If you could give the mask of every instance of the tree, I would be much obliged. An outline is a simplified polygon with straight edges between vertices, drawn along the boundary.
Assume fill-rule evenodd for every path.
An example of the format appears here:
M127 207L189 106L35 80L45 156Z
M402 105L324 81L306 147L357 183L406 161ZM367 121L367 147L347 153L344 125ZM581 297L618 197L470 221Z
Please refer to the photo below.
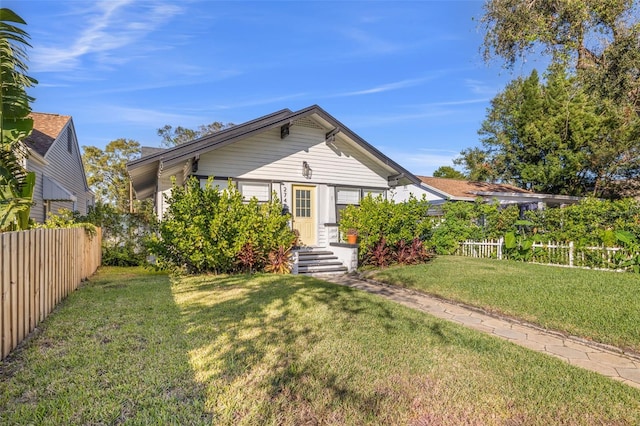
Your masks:
M517 60L532 52L538 47L552 56L552 60L564 63L572 60L574 68L585 69L595 66L603 66L607 60L606 53L611 47L628 42L630 34L637 34L637 24L630 19L638 4L633 0L558 0L554 1L532 0L527 1L509 0L487 0L484 6L484 14L480 21L485 31L483 51L486 60L494 56L502 57L508 66L513 66Z
M235 125L232 123L213 122L206 125L201 125L196 129L190 129L179 126L174 129L171 125L167 125L157 130L157 134L162 138L161 146L166 147L173 147L207 135L212 134Z
M139 157L141 152L140 144L136 141L127 139L118 139L110 142L103 150L94 146L83 146L84 151L82 156L87 176L88 183L96 195L98 202L111 205L122 212L127 212L130 208L129 202L130 180L126 167L126 163Z
M489 159L490 154L478 147L466 148L460 153L460 157L455 158L453 161L454 164L460 166L465 170L467 179L473 181L489 181L493 182L497 180L497 176Z
M485 29L484 48L485 60L500 56L508 67L512 67L518 59L524 58L539 48L552 59L548 74L552 75L562 68L571 83L563 86L560 80L548 81L556 85L547 87L547 96L558 98L558 103L547 102L544 106L552 109L546 112L549 122L538 122L538 131L550 132L557 137L562 135L564 125L565 140L545 141L549 143L566 143L559 147L572 156L555 165L547 164L546 172L551 172L546 187L551 189L559 183L560 176L553 176L559 166L570 167L563 172L569 181L562 187L566 193L579 192L590 186L592 193L614 197L623 194L625 187L638 187L640 182L640 167L637 160L640 147L640 26L638 20L638 2L633 0L560 0L551 2L539 1L487 0L481 22ZM532 165L521 178L532 173L544 173L545 169ZM562 118L559 104L567 107ZM495 114L497 105L494 101L491 114ZM508 160L514 156L503 155L503 159ZM570 98L562 95L568 89ZM577 169L581 170L578 175L573 174ZM518 129L519 135L523 136L522 129ZM489 128L489 133L499 134Z
M23 160L27 154L21 142L32 132L33 122L28 116L31 111L30 104L34 99L27 94L26 89L35 85L37 81L28 75L26 47L31 47L27 41L29 34L16 25L26 25L26 22L11 10L2 7L0 11L0 80L1 84L0 97L0 133L2 138L0 146L0 229L14 228L27 229L28 221L36 175L26 171L23 166Z
M433 172L433 177L447 178L452 179L462 180L466 180L467 177L461 172L457 170L450 166L441 166Z
M462 152L462 157L455 161L469 165L470 174L489 169L498 180L510 182L520 187L538 192L559 194L604 196L610 192L612 184L624 177L637 178L640 170L636 144L630 136L631 129L615 121L618 117L615 111L611 112L612 107L598 103L593 95L587 93L576 77L568 76L561 67L555 65L547 76L546 82L541 83L536 70L526 79L519 78L510 83L505 90L493 99L487 117L479 131L484 149L476 148Z

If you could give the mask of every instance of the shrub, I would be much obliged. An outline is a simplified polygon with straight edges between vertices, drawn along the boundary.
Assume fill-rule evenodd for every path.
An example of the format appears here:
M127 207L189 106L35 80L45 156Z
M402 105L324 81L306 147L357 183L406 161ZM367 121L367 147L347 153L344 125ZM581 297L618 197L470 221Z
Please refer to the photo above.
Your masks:
M151 253L156 256L157 268L171 270L183 270L189 273L230 273L241 269L264 268L263 254L279 250L281 246L288 250L292 245L295 237L288 224L289 216L282 214L282 207L275 194L270 202L261 204L254 198L245 203L241 193L231 184L228 189L221 190L210 181L202 188L198 180L192 177L184 187L174 185L171 195L168 199L169 207L160 225L158 234L151 239L148 245Z
M446 202L443 206L443 217L434 229L430 243L438 254L453 254L462 242L469 239L476 240L499 238L509 231L514 230L519 213L518 206L510 206L502 209L498 203L486 203L480 197L474 202Z
M401 203L396 203L392 200L383 199L382 196L373 197L369 194L361 200L360 206L349 205L343 212L340 221L340 231L343 236L351 229L356 229L359 237L360 261L366 264L370 258L370 252L384 239L386 246L394 247L401 241L412 241L416 238L421 240L428 237L431 230L432 222L428 215L429 204L424 197L419 200L412 196L408 201Z
M292 266L292 262L291 247L287 248L283 246L279 246L276 250L271 251L268 256L268 262L265 268L265 272L270 272L278 274L287 274L291 272Z
M145 241L157 225L154 215L149 209L136 213L121 212L116 208L107 204L97 203L83 219L102 228L102 264L110 266L138 266L147 264L148 252L146 248Z
M352 230L356 230L359 237L359 247L360 263L364 265L368 264L383 267L396 262L400 263L406 261L411 257L412 261L419 258L423 260L428 257L411 252L411 247L416 250L419 246L414 244L417 240L423 250L422 241L430 236L432 224L432 219L428 216L429 204L425 198L419 199L412 196L408 201L401 203L385 199L380 196L374 197L368 195L361 200L360 206L349 205L342 213L340 224L340 232L344 236Z

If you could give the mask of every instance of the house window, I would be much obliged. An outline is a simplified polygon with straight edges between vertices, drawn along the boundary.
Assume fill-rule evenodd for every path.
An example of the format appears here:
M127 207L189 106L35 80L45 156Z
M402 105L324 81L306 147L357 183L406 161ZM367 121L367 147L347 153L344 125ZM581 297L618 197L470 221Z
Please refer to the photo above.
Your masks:
M254 197L260 202L269 202L271 198L271 184L267 182L247 182L239 181L239 189L242 194L245 201L249 201L250 199Z
M214 188L218 187L219 190L222 191L229 188L229 180L227 179L213 179L211 182L211 187ZM200 182L200 186L203 190L209 181L208 179L202 179L201 177Z
M311 217L311 190L307 189L296 189L295 198L295 207L296 217L300 218L305 217Z
M342 211L349 205L360 205L361 199L370 194L371 196L375 198L381 195L385 197L385 189L365 188L358 188L338 187L336 190L336 218L339 223L340 221Z

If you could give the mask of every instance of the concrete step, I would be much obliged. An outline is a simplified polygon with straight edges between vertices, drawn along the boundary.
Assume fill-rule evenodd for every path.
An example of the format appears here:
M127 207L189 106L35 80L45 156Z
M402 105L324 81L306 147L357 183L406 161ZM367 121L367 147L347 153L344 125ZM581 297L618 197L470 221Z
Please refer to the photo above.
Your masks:
M333 255L315 255L313 256L308 255L304 256L298 256L299 262L312 261L332 261L338 259L338 257Z
M298 273L301 274L311 275L324 274L340 274L348 272L348 268L344 265L332 251L319 249L303 249L297 251L298 259Z
M298 266L298 274L308 274L329 273L333 274L338 273L346 273L348 270L346 266Z
M335 254L331 251L321 250L300 250L297 252L299 257L316 256L332 256Z
M332 260L308 260L302 261L300 259L298 263L299 267L303 266L307 267L318 266L338 266L343 265L343 263L339 261L335 260L331 261ZM337 260L337 257L332 258Z

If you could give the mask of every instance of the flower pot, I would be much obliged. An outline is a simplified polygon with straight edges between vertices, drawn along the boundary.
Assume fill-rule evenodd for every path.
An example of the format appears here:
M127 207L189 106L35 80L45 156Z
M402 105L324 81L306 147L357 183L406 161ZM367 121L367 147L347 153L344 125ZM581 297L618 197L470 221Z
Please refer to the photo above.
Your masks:
M347 236L347 240L348 244L356 244L357 242L357 234L348 234Z

